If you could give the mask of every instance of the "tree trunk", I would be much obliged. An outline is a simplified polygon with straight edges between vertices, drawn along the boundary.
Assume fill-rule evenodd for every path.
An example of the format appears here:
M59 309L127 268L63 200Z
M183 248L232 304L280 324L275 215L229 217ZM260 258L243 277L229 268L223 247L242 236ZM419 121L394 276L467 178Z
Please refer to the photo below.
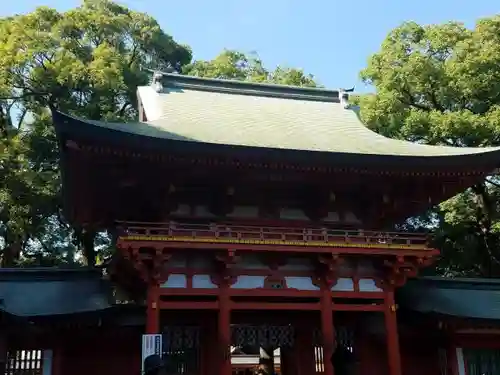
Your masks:
M82 235L81 239L83 248L83 253L87 266L94 267L96 263L96 256L94 243L96 232L92 230L84 229Z
M22 247L22 239L18 237L11 243L6 245L3 251L1 263L2 268L6 268L13 267L15 263L19 259Z
M477 220L480 231L479 235L483 237L484 247L486 254L485 264L483 264L483 275L489 277L497 277L500 273L500 255L498 252L496 237L492 233L492 225L496 209L495 204L484 182L471 187L476 195L478 205L476 213Z

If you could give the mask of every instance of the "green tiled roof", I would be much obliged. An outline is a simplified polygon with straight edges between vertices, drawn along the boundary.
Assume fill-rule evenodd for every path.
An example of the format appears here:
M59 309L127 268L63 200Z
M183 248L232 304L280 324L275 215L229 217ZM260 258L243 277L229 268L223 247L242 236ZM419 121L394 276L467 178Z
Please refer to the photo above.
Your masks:
M404 308L424 313L433 313L466 318L489 319L500 319L500 281L489 279L450 279L444 278L432 277L430 278L423 278L409 281L405 287L398 291L398 302L402 308Z
M72 314L107 310L112 307L110 300L111 292L110 285L102 280L100 272L95 270L73 269L41 268L9 269L0 269L0 298L1 304L0 309L14 316L29 317Z
M346 108L340 103L338 91L319 89L256 84L164 74L162 87L159 93L153 86L138 87L138 96L148 121L124 124L86 121L93 125L131 134L162 139L276 149L371 155L435 157L461 155L483 154L500 150L500 148L462 148L422 145L399 140L389 139L371 131L361 123L355 110Z

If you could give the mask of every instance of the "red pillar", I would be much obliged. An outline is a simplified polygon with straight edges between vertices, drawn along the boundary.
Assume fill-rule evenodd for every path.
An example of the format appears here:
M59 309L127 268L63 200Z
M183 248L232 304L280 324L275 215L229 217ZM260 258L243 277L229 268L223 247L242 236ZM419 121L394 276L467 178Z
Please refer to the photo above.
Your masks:
M220 364L220 368L219 375L232 375L232 369L230 351L230 342L231 337L230 318L231 311L230 300L227 288L222 286L219 297L219 313L218 318L219 340Z
M51 375L61 375L63 372L64 349L64 345L62 343L58 343L53 350L52 365L52 371Z
M384 310L386 328L387 344L389 375L401 375L402 372L401 367L401 362L399 341L398 332L396 312L396 307L394 297L394 292L392 289L386 292L385 301L385 312Z
M149 285L147 293L147 300L146 323L146 334L156 334L160 333L160 318L159 295L159 285L156 283L154 283Z
M322 327L323 349L324 375L334 375L334 370L333 365L331 361L331 357L334 349L335 333L333 325L333 304L332 299L331 292L329 288L325 288L322 295L321 300L321 319Z

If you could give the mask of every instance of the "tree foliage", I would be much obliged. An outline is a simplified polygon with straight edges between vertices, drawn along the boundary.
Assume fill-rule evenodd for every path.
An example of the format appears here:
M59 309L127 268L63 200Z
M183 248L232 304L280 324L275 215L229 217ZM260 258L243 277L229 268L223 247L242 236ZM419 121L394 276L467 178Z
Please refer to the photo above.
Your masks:
M435 145L450 145L462 147L491 146L500 146L500 20L500 15L479 20L472 31L459 23L423 26L412 22L405 23L391 32L383 42L380 50L370 57L367 68L361 72L362 79L376 88L376 93L360 97L361 117L368 127L386 136ZM428 214L429 220L413 220L414 225L432 225L436 229L435 241L443 255L437 271L447 274L479 275L489 277L500 276L500 220L498 207L500 203L500 186L493 175L488 179L445 202Z
M153 18L106 0L84 0L81 6L64 13L43 6L28 14L0 19L0 247L4 267L20 261L25 265L54 265L83 259L90 264L112 246L106 233L96 233L73 227L62 218L58 151L48 109L50 105L70 114L95 120L118 121L135 121L137 117L136 87L148 83L151 74L141 68L163 69L172 68L195 76L314 87L318 85L313 76L293 68L267 69L257 55L225 50L211 61L191 61L191 51L165 34ZM360 97L362 119L371 129L388 136L422 143L461 146L500 146L500 48L500 16L480 20L472 31L457 23L425 26L407 22L391 32L360 75L376 89L376 94ZM435 231L435 242L444 255L437 269L440 273L491 276L500 276L500 221L498 206L500 202L500 184L494 175L419 217L410 219L403 227L408 230L433 227Z
M133 11L108 0L84 0L81 6L64 13L45 7L40 7L31 13L0 19L0 245L3 266L21 265L51 265L65 263L74 264L76 258L93 265L96 259L96 250L105 251L112 245L106 233L98 233L71 226L62 216L61 185L58 164L58 150L48 107L52 106L66 113L94 120L117 121L137 121L136 86L147 85L151 77L144 67L161 70L171 68L198 76L308 86L315 86L314 78L298 69L278 68L269 72L256 56L232 51L224 51L212 61L191 61L191 49L175 42L172 37L164 33L156 21L149 15Z
M85 259L93 264L95 258L94 247L102 237L79 228L72 228L61 217L60 185L57 147L47 106L51 105L62 111L89 119L130 121L137 117L136 101L136 87L148 83L149 75L140 68L147 65L159 68L170 66L179 68L192 60L189 48L180 45L164 32L153 18L145 14L132 11L115 3L104 0L85 0L81 6L64 13L42 6L31 13L2 19L0 25L0 244L4 265L10 265L22 254L28 263L44 258L44 264L74 259L73 254L83 247Z
M184 68L183 73L195 76L210 78L226 79L264 83L269 83L310 87L316 87L317 83L312 75L306 74L300 69L278 67L272 71L265 68L261 60L254 54L245 54L237 51L225 50L211 61L195 61Z

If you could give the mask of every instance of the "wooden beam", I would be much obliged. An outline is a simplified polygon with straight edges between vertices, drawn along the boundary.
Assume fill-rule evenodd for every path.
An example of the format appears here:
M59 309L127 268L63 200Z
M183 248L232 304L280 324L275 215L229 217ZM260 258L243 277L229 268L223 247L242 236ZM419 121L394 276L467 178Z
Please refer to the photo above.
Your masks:
M278 252L299 253L303 254L312 253L326 253L330 254L333 252L342 254L377 255L409 256L424 257L431 257L439 254L438 250L430 249L406 249L402 248L394 249L373 247L375 248L363 247L325 247L304 246L282 245L257 245L228 243L194 242L154 241L129 240L121 239L122 246L126 248L129 244L135 247L140 247L149 248L153 247L158 248L174 248L197 249L206 251L210 251L216 249L227 249L229 245L234 250L245 252L256 251L263 251L267 252L272 251Z
M322 292L316 291L289 289L272 290L266 289L229 289L228 293L232 297L274 298L295 298L299 299L304 298L320 298ZM215 288L213 289L202 289L174 288L159 288L158 295L165 296L219 296L219 290ZM350 298L376 300L382 300L386 294L382 292L357 292L353 291L339 292L331 292L332 298L341 299L346 299Z
M367 305L359 304L333 304L332 308L333 308L334 311L358 311L362 312L367 311L365 312L374 311L384 311L384 305L373 304L371 305L365 304Z
M217 301L210 302L194 301L160 301L158 304L160 309L177 310L215 310L219 309L219 302Z
M320 303L275 303L263 301L261 302L234 302L233 300L231 307L232 310L285 310L304 311L308 311L313 310L315 311L320 309Z

